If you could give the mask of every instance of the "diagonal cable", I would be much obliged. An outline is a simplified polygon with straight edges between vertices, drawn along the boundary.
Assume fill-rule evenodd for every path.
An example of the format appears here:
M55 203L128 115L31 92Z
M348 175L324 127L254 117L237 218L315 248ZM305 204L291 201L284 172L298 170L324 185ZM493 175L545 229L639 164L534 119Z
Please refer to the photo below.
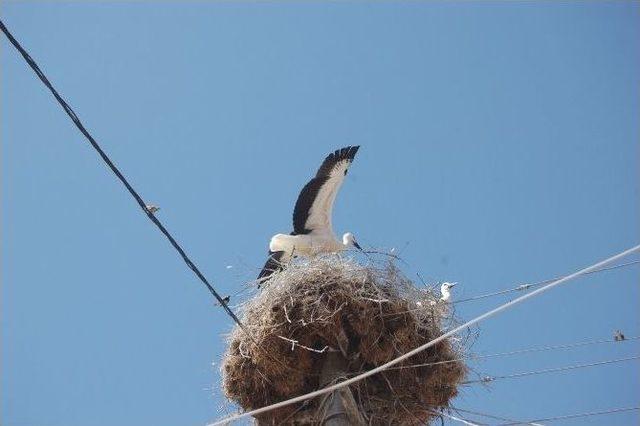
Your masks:
M605 410L593 411L589 412L557 416L552 417L542 418L531 420L531 422L548 422L560 420L565 420L579 418L583 418L625 412L640 410L640 406L636 407L630 407L616 408ZM510 423L503 423L498 426L509 426L525 424L527 423L512 422Z
M503 352L477 355L471 354L457 358L418 364L414 364L401 366L391 367L387 370L394 370L432 366L460 362L466 360L477 360L524 354L549 351L570 349L587 346L601 344L619 344L632 341L640 340L640 336L631 336L619 341L612 339L603 339L577 342L565 344L532 347Z
M482 426L478 423L472 422L466 419L447 413L443 411L433 411L433 413L439 416L447 417L448 418L454 421L464 424L468 426Z
M530 371L498 376L486 376L479 379L464 381L459 384L465 385L477 383L489 383L497 380L518 378L535 375L553 373L568 371L578 369L624 362L640 359L640 356L632 356L634 357L629 357L582 364L551 368L540 370Z
M473 296L453 301L452 303L455 304L478 300L501 295L517 291L523 291L549 283L560 278L559 276L541 281L527 284L527 283L519 285L516 287L506 289L484 294ZM594 270L584 275L587 275L621 268L634 265L640 263L640 260L635 260L624 263Z
M323 388L269 405L219 420L209 424L209 426L228 424L239 419L260 414L295 403L320 396L350 385L381 372L425 350L471 326L481 322L525 301L551 289L585 274L614 262L627 256L640 251L640 244L626 250L566 276L503 304L480 315L426 343L384 364L362 373L357 376Z
M246 330L241 322L225 301L204 276L175 239L164 226L146 206L145 202L103 150L85 127L77 115L66 101L61 96L53 86L37 64L14 37L0 19L0 28L12 44L18 51L36 74L49 90L71 119L76 126L85 137L111 170L126 188L131 195L145 214L165 236L183 259L187 266L191 269L207 288L212 295L217 299L218 303L241 329Z
M504 421L511 422L514 424L522 425L537 426L543 426L542 424L533 422L520 421L516 421L512 419L500 416L485 413L481 413L477 411L468 410L457 407L450 406L451 409L455 411L487 418Z

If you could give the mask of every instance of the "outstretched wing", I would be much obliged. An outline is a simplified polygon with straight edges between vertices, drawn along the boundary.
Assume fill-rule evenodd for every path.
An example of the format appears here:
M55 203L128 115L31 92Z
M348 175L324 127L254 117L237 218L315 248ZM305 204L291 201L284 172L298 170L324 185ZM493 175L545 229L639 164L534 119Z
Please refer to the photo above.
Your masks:
M360 146L348 146L332 153L327 156L318 170L315 177L305 185L299 195L294 209L293 220L293 235L314 233L319 234L333 234L331 221L333 204L347 172Z

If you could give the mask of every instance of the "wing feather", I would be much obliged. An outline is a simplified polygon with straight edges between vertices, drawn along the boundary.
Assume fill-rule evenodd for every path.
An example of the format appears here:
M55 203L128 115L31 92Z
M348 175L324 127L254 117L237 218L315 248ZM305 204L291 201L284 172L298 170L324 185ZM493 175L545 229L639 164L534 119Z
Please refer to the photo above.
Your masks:
M349 146L335 151L327 156L318 170L315 177L308 182L300 193L294 209L293 220L294 229L292 235L314 233L323 234L328 233L333 234L331 223L332 210L335 199L350 166L360 146Z

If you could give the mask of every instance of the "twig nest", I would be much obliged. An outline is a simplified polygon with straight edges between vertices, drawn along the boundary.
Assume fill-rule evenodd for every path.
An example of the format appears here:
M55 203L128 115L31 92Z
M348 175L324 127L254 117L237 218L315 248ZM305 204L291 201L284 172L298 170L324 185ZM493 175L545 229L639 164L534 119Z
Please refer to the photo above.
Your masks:
M450 309L430 288L419 289L397 269L392 260L380 265L372 263L364 266L336 254L295 261L284 271L273 276L258 295L242 306L242 321L251 334L251 339L237 327L230 335L230 345L222 363L223 386L226 395L247 411L316 390L320 387L320 372L329 351L340 351L348 359L348 370L344 375L350 377L383 364L441 335L442 324L451 321ZM354 384L350 388L363 416L369 424L424 424L436 415L433 411L447 407L450 400L457 395L457 387L467 370L459 359L461 349L446 340L395 367ZM305 423L315 417L321 397L302 404L295 404L257 416L260 424Z

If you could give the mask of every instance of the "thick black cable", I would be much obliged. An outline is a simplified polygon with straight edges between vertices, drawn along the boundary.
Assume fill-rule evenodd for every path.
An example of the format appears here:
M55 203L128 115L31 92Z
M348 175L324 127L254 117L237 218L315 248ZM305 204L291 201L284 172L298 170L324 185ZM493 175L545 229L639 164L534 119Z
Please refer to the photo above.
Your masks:
M144 201L127 180L121 172L110 159L84 126L74 111L59 94L37 64L15 38L0 19L0 28L12 44L19 52L28 64L53 95L80 131L87 139L103 160L117 177L124 185L145 214L165 236L181 256L187 265L205 285L209 291L217 300L220 305L240 328L246 331L243 325L239 319L229 307L225 301L204 276L178 243L159 220L147 208Z

